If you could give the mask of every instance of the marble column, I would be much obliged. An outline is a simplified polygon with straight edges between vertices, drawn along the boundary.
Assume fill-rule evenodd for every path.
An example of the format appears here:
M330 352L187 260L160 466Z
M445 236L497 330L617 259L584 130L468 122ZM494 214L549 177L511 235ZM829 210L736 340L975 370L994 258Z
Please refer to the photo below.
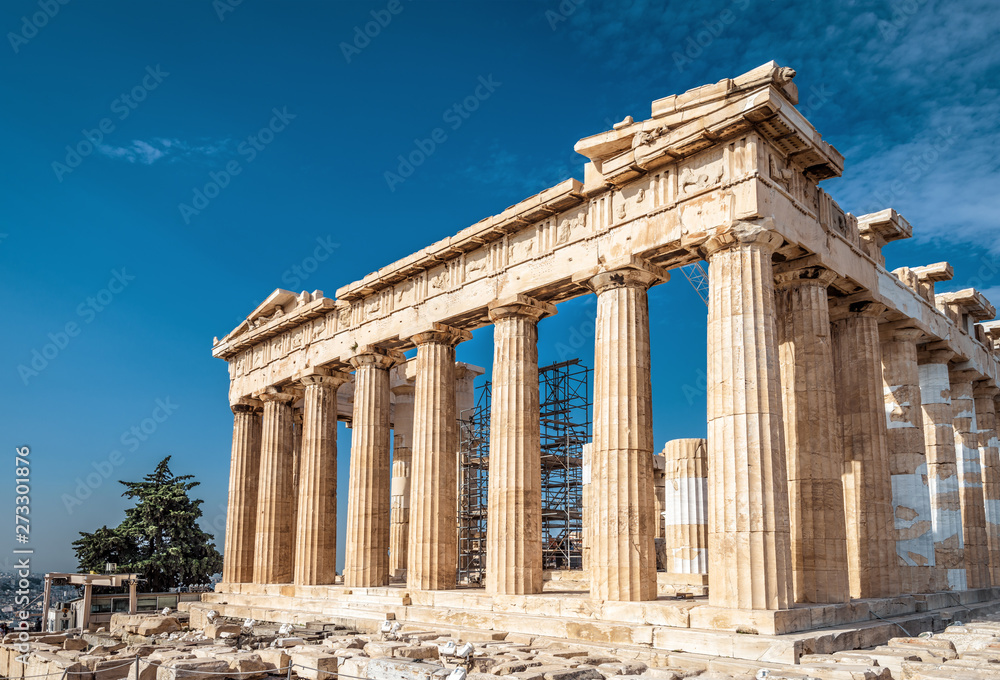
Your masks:
M998 436L995 398L1000 394L1000 389L985 382L978 382L974 393L982 466L986 529L986 535L989 557L991 584L1000 585L1000 440Z
M667 572L679 574L708 574L708 550L707 441L703 439L678 439L668 441L663 451L664 463L664 533Z
M833 349L839 413L842 428L845 465L843 478L847 525L849 578L851 598L891 597L901 593L901 576L896 554L891 481L882 378L882 362L878 323L885 307L874 302L858 301L840 305L831 312Z
M455 391L455 345L472 337L469 332L434 323L432 330L412 336L411 340L417 347L416 376L410 494L410 526L407 571L407 586L412 589L439 590L455 588L458 556L457 547L457 465L458 433Z
M300 377L304 391L301 445L299 463L298 501L294 581L298 585L328 585L334 583L336 574L337 498L337 389L350 379L348 374L334 371L323 371Z
M261 408L259 404L238 403L232 406L234 419L227 515L227 526L225 538L223 579L224 583L253 583L254 571L254 549L257 514L257 501L261 446Z
M847 561L846 524L842 479L844 453L837 404L827 288L835 278L835 273L820 267L792 267L777 274L777 322L789 493L791 548L794 601L802 603L840 603L850 601Z
M488 594L516 595L542 592L541 460L539 384L537 342L538 337L537 324L541 317L555 313L555 307L523 296L490 303L489 316L494 325L494 354L492 380L490 428L486 557L486 590Z
M301 454L302 440L303 416L302 408L296 408L293 400L292 411L292 431L293 435L292 458L292 487L294 495L291 501L291 525L293 529L293 534L291 542L291 569L294 577L296 570L295 560L298 552L300 538L297 532L298 522Z
M254 582L260 584L283 584L292 582L292 550L293 540L292 507L295 496L293 484L293 453L292 408L293 396L272 388L259 397L264 402L261 441L261 456L258 491L256 533L254 560Z
M900 566L902 593L926 593L944 589L946 582L935 568L931 502L917 358L917 343L924 335L918 328L886 328L882 332L883 389L886 420L897 560Z
M657 591L654 540L653 438L650 369L649 318L647 291L652 284L668 279L667 273L634 259L624 267L608 268L589 279L589 286L597 295L594 382L594 414L589 493L592 544L589 557L590 591L591 598L603 600L633 601L656 599Z
M776 610L789 608L793 602L787 469L784 445L772 254L783 241L780 235L756 223L737 223L731 230L710 239L704 248L709 264L710 289L708 329L708 443L709 553L712 562L709 571L709 604L727 608Z
M921 398L930 491L936 569L942 572L948 590L966 590L967 584L963 545L959 488L948 363L954 354L951 350L923 350L918 353Z
M344 585L348 587L374 587L387 585L389 578L389 520L390 494L390 406L389 369L401 359L398 354L385 351L373 346L362 346L350 360L355 370L355 384L345 554Z
M400 577L406 571L408 556L410 480L412 456L413 418L414 400L414 385L404 384L391 389L395 397L394 408L394 439L392 461L390 525L390 574L394 577Z
M956 450L956 462L959 478L959 497L962 517L964 552L968 589L990 587L989 554L987 540L982 466L980 456L979 429L977 425L973 383L981 377L975 370L950 371L950 382Z

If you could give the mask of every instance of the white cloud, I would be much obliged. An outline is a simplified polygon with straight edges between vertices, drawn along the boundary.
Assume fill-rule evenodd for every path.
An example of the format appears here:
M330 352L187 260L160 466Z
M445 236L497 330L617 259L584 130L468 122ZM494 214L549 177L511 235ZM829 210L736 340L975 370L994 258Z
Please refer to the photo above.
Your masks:
M141 140L133 140L126 146L117 146L102 144L97 147L97 151L108 158L125 161L133 164L150 165L164 159L171 160L202 160L212 158L226 151L229 146L229 139L194 144L175 138L153 138L147 141Z

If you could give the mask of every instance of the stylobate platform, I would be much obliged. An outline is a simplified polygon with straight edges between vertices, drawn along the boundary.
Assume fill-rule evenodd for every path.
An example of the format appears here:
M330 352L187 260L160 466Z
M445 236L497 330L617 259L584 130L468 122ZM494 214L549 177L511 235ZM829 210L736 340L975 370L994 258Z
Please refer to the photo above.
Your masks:
M506 635L553 638L609 646L651 661L679 651L749 659L795 663L802 654L826 653L877 646L902 633L913 637L924 631L940 631L952 622L1000 611L1000 588L860 600L838 605L801 605L777 612L728 610L708 606L706 598L680 599L670 595L646 602L593 601L585 591L555 589L560 582L549 581L550 592L520 596L488 596L483 589L467 588L439 591L410 590L401 585L376 588L242 584L218 584L216 592L203 595L202 602L185 603L193 626L203 626L211 609L223 616L294 624L335 623L373 632L386 618L425 628L452 630L467 639L495 639Z

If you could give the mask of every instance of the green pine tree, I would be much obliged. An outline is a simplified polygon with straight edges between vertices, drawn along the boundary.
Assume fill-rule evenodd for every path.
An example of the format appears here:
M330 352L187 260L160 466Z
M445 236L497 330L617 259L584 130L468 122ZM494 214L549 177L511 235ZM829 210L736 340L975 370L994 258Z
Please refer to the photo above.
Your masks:
M141 589L148 592L163 591L176 586L205 583L222 568L222 558L208 534L199 527L198 520L202 515L201 500L192 500L187 493L200 484L191 475L175 476L169 469L170 456L166 456L141 482L119 481L126 489L122 496L136 501L135 506L126 510L126 519L115 529L102 528L92 534L81 532L82 538L73 543L81 570L103 571L105 562L117 562L120 572L137 572L143 580Z

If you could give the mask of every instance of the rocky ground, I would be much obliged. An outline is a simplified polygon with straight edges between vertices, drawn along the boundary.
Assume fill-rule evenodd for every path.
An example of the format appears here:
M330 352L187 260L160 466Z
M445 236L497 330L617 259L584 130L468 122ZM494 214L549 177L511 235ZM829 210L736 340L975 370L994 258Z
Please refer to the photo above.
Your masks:
M680 678L762 680L978 680L1000 680L1000 620L970 622L933 635L894 638L886 645L872 649L802 657L800 665L774 664L682 653L669 654L669 666L649 667L646 662L582 644L498 633L456 635L386 623L386 632L364 634L327 624L295 628L217 618L203 630L188 630L185 614L163 615L115 615L110 629L81 635L31 634L26 664L19 663L16 634L7 635L0 647L0 675L15 680L49 677L70 680L264 680L270 676L315 680L342 679L405 680L674 680Z

